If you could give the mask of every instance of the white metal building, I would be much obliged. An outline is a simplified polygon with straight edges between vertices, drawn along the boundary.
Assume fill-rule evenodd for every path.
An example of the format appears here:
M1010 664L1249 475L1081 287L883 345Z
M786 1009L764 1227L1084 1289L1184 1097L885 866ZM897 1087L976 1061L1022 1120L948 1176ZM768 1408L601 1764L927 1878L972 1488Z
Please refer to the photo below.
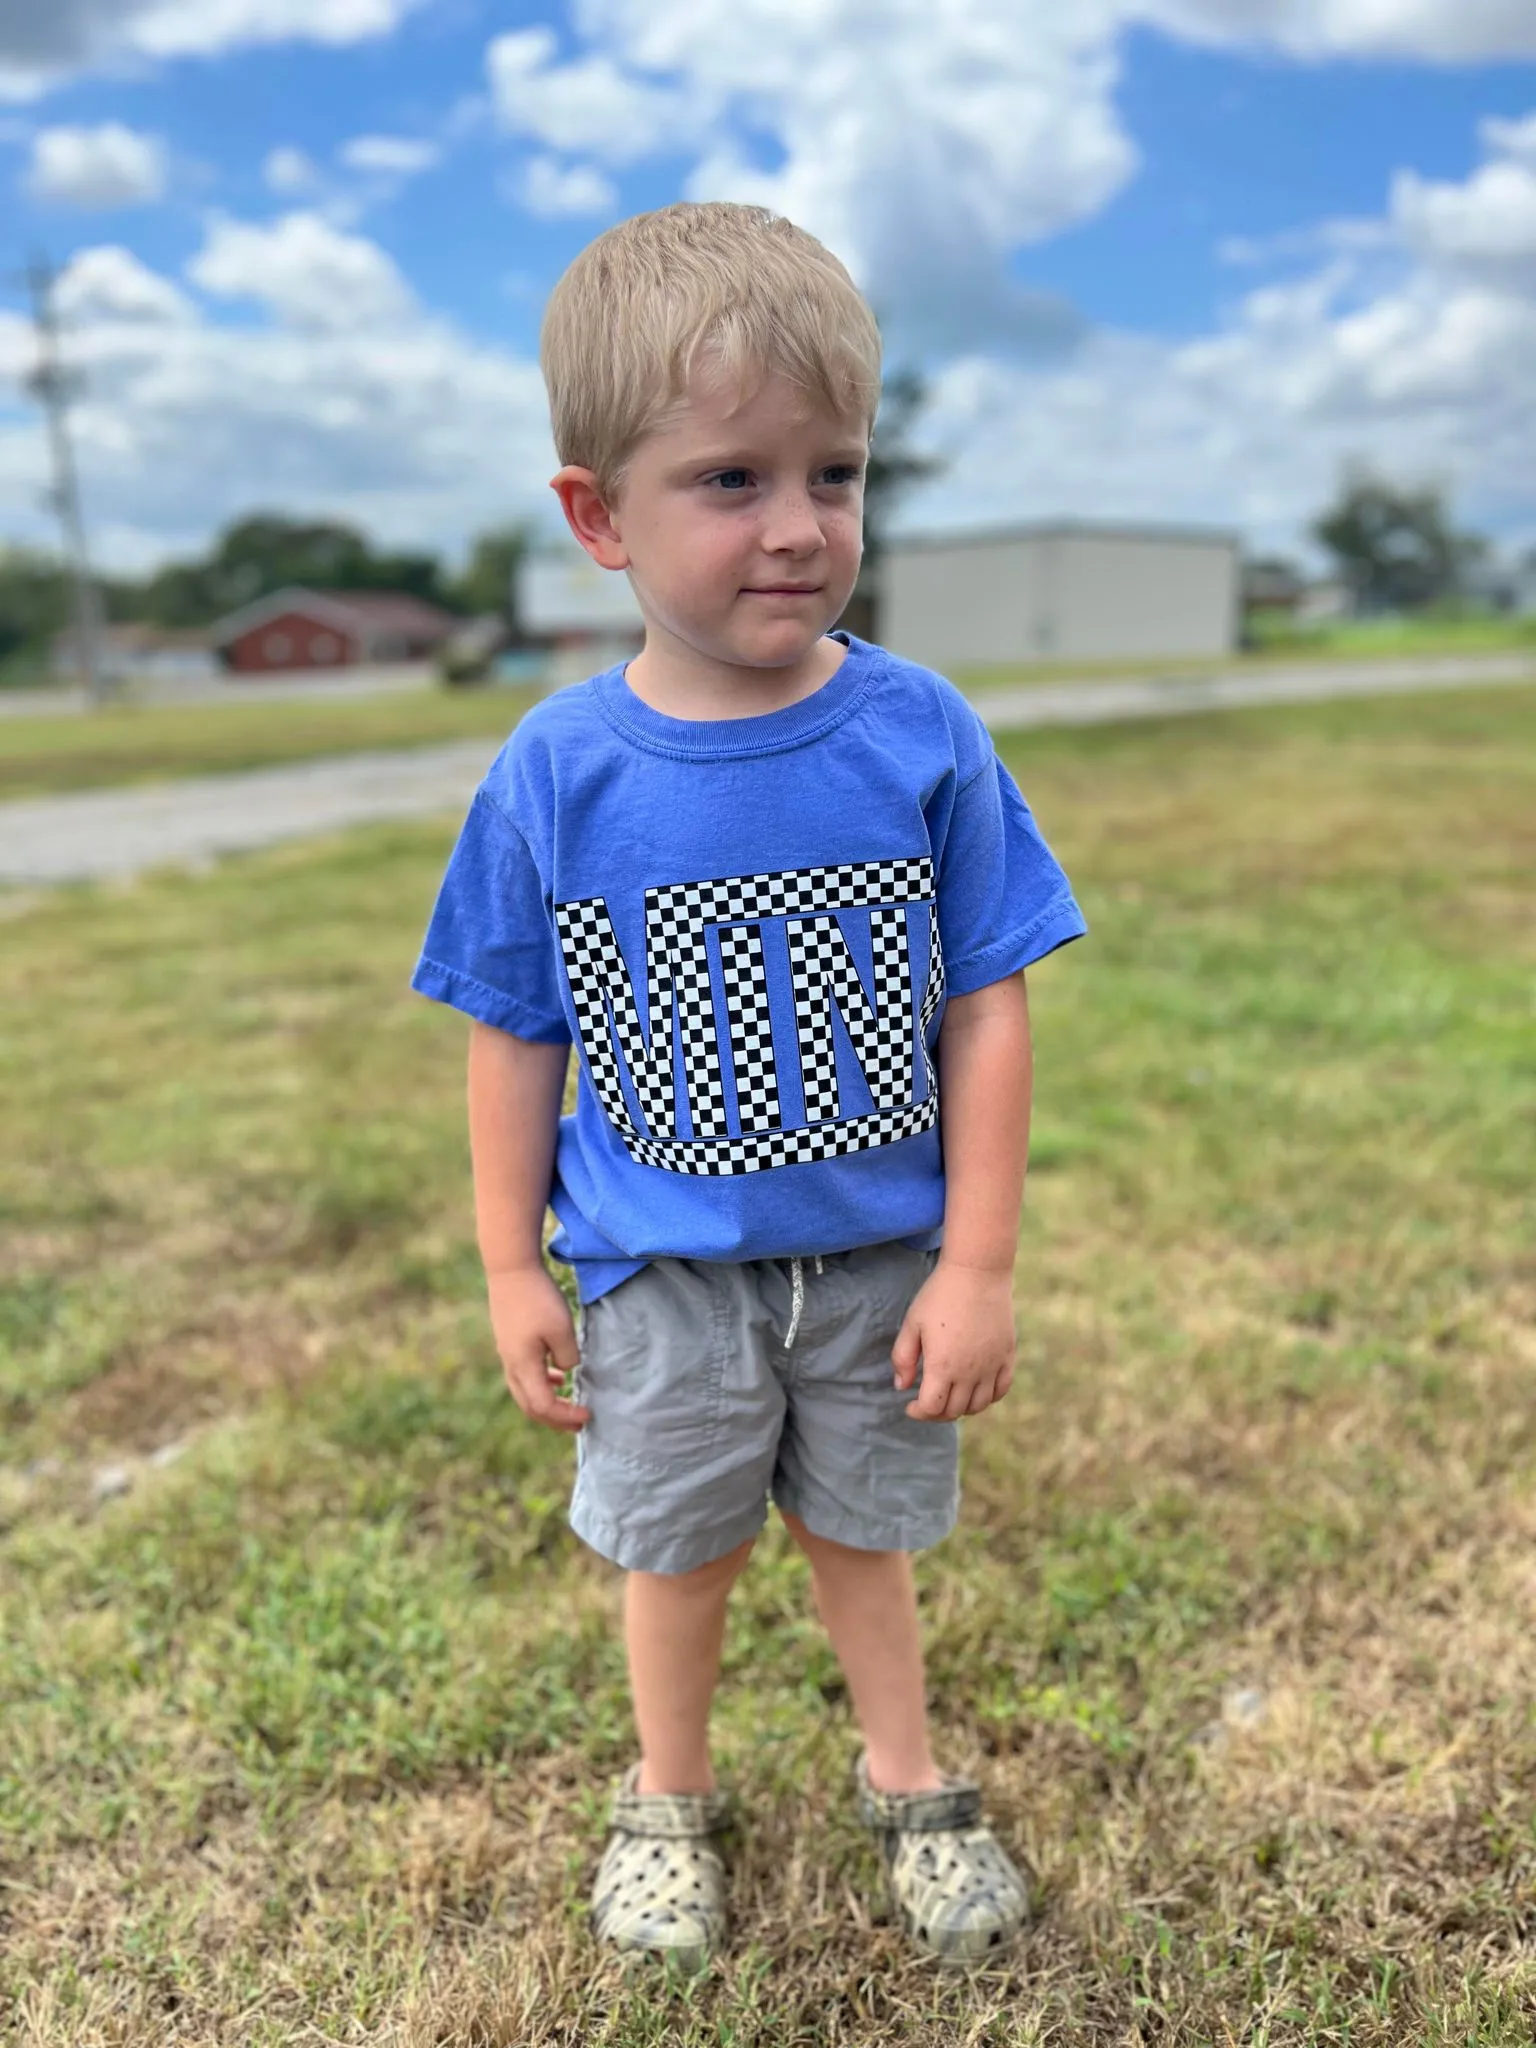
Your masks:
M1240 544L1237 534L1219 530L1061 522L890 543L879 570L879 637L892 651L942 670L979 666L1225 656L1236 648L1240 626Z
M546 681L556 687L580 679L637 653L644 640L643 620L627 574L600 569L574 540L529 550L519 564L516 580L516 612L523 630L551 646Z

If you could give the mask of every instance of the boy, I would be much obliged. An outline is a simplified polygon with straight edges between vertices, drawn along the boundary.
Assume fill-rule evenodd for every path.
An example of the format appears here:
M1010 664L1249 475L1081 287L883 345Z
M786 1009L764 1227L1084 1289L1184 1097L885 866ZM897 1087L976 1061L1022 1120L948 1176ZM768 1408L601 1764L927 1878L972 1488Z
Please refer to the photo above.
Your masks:
M707 1729L729 1591L773 1500L803 1550L864 1738L857 1790L909 1934L943 1955L986 1953L1023 1925L1026 1890L980 1813L978 1787L939 1772L930 1747L910 1554L947 1534L957 1511L958 1420L1000 1400L1013 1378L1012 1282L1031 1102L1025 966L1086 929L1068 886L973 711L946 681L832 628L852 593L860 561L863 472L879 390L879 332L846 271L817 241L761 208L677 205L616 226L578 256L550 298L541 349L561 467L552 482L574 536L597 564L629 575L646 622L638 657L544 701L519 725L478 791L444 881L413 986L470 1014L469 1113L479 1236L496 1339L511 1392L530 1419L578 1434L572 1527L627 1574L625 1628L640 1757L619 1791L593 1897L597 1933L620 1947L702 1960L724 1936L723 1795L712 1776ZM582 1303L580 1340L540 1248L547 1204ZM577 1109L559 1116L570 1044L580 1058Z

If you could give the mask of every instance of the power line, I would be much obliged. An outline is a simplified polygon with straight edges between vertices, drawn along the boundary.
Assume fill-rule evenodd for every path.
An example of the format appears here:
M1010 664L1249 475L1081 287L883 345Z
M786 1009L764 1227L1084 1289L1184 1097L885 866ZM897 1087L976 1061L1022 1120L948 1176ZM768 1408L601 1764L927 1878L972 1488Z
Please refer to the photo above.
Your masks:
M25 278L31 295L38 361L26 384L45 410L52 460L53 484L47 498L60 517L71 584L73 624L72 642L75 668L93 704L103 702L109 691L101 659L102 607L88 552L78 474L69 430L68 407L81 381L70 373L63 362L54 291L58 272L40 255L29 264Z

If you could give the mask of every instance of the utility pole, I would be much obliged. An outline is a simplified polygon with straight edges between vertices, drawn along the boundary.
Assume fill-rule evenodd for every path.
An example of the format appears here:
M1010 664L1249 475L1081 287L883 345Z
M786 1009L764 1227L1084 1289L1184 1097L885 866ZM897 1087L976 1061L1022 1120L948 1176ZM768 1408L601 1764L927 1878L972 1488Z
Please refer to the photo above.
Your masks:
M101 661L101 607L87 549L79 483L69 431L68 407L77 383L63 365L54 293L57 272L40 256L29 265L26 275L32 303L39 358L27 386L46 412L54 481L48 496L61 521L72 591L73 649L76 670L92 704L101 704L109 692Z

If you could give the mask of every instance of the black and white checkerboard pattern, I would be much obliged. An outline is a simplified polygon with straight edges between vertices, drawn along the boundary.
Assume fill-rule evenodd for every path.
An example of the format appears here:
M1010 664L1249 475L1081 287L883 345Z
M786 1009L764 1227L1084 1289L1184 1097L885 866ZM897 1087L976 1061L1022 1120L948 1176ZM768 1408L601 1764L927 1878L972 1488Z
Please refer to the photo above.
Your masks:
M627 1141L639 1136L623 1092L620 1063L612 1041L616 1035L647 1122L654 1128L673 1128L675 1117L672 1077L670 1018L664 1014L665 1029L656 1030L655 988L663 973L662 963L653 963L652 1035L649 1045L641 1029L633 987L603 898L590 898L556 905L556 924L590 1079L603 1109ZM608 1005L612 1004L614 1033L609 1034Z
M781 1121L780 1100L771 1025L768 982L759 925L721 926L719 936L722 975L732 1052L739 1121L744 1134L777 1128Z
M689 934L700 924L752 921L871 905L921 901L934 895L934 876L932 859L926 856L732 877L681 884L646 892L648 942Z
M932 859L925 856L691 882L646 892L648 1003L643 1029L634 989L602 897L556 904L556 923L589 1075L599 1101L636 1159L675 1172L719 1176L827 1158L890 1143L932 1127L937 1119L937 1082L924 1046L927 1094L921 1102L902 1102L911 1081L905 911L893 906L926 901L929 911L928 981L918 1023L925 1035L943 993ZM875 1002L872 1010L841 935L830 917L815 918L809 928L822 934L807 972L821 972L826 1051L807 1076L809 1127L788 1131L771 1128L780 1115L759 932L755 960L747 932L756 920L875 907ZM877 1102L894 1101L869 1116L816 1122L837 1115L828 985L834 983ZM707 927L736 927L719 934L743 1135L728 1137L720 1048L708 967ZM674 1003L693 1137L679 1138L672 1063ZM638 1129L624 1093L619 1054L629 1071L646 1130Z
M866 994L843 931L834 917L789 920L787 934L807 1120L815 1122L841 1114L832 1011L834 1002L842 1016L875 1105L885 1109L910 1101L912 1076L912 1014L905 907L874 909L870 921L874 968L873 1005Z
M625 1137L631 1155L640 1162L683 1174L711 1177L733 1176L852 1154L912 1136L935 1126L939 1114L936 1092L923 1101L894 1110L786 1131L769 1132L708 1144Z

